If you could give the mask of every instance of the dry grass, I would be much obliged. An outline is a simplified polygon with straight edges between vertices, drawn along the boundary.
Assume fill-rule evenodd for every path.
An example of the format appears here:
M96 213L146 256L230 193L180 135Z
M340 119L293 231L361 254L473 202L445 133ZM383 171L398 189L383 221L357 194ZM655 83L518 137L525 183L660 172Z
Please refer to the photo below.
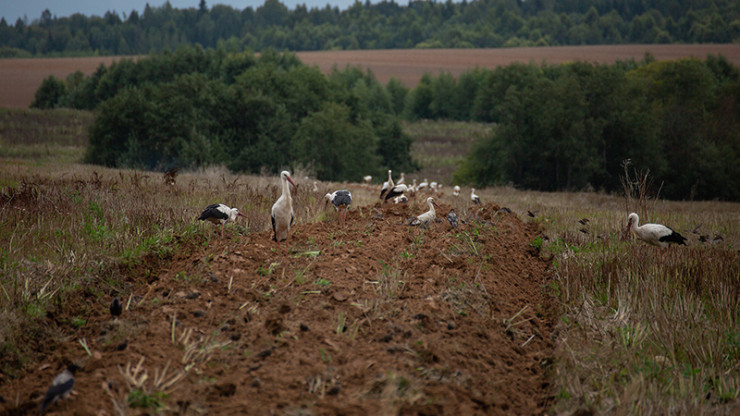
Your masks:
M553 369L553 412L570 414L578 410L623 414L734 414L740 393L740 205L735 203L652 201L639 207L636 200L596 193L541 193L502 187L477 191L484 201L493 201L542 226L542 236L531 243L544 256L553 258L556 280L544 288L560 300L561 320ZM48 333L38 318L59 305L63 296L83 290L95 297L116 295L126 300L131 289L117 279L117 267L136 267L143 255L167 257L189 238L204 243L219 236L216 227L194 220L205 206L219 201L239 208L249 218L227 226L226 237L269 229L269 208L280 192L277 177L233 175L220 167L178 174L173 185L166 184L161 173L110 169L76 164L52 151L48 156L21 152L15 157L0 155L0 361L4 374L11 377L36 359L29 338L61 336ZM642 209L643 221L664 222L689 238L689 246L659 250L623 237L628 212ZM298 222L323 221L332 214L324 210L323 194L348 184L316 183L296 172L299 189L295 194ZM390 265L386 274L377 276L378 288L390 296L403 290L403 279ZM447 301L476 307L486 294L449 290ZM377 199L377 188L351 184L357 205L369 205ZM465 202L470 190L464 188L459 201L452 202L462 219L469 214ZM400 383L382 380L369 390L378 395ZM41 146L55 142L55 134L46 132L36 143ZM461 239L458 255L475 255ZM455 123L422 128L456 131ZM3 135L2 140L16 149L25 145ZM384 314L383 305L357 305ZM723 237L715 243L699 241L700 236ZM71 146L84 148L81 142L71 142Z

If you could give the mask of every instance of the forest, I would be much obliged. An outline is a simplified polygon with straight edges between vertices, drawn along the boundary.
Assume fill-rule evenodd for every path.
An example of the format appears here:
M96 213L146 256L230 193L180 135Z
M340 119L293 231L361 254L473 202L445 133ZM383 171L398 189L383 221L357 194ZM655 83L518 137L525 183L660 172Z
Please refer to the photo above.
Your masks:
M731 43L740 41L740 3L730 0L546 0L410 1L406 7L389 0L375 3L357 1L345 10L335 7L311 8L301 5L291 10L278 0L266 0L261 6L240 10L224 5L208 6L205 0L201 0L198 7L175 9L168 2L160 7L147 6L143 11L133 10L119 14L111 10L103 16L86 16L78 13L68 17L57 17L48 9L31 21L20 19L13 23L0 18L0 57L116 55L137 55L176 49L180 45L197 44L205 48L215 48L223 44L233 51L246 49L257 52L268 49L297 51L417 48L485 48L598 44L709 43Z
M268 50L259 55L185 45L172 53L165 52L136 59L123 59L88 76L77 71L65 80L47 77L37 92L32 107L95 110L87 162L110 166L155 169L224 165L237 172L276 172L285 167L305 166L323 180L359 180L364 174L381 175L387 169L414 171L410 138L402 131L400 120L441 119L488 123L495 126L489 136L478 140L455 176L459 183L480 186L503 184L548 191L593 189L613 192L620 190L625 161L638 172L648 172L660 187L661 196L673 199L705 199L740 200L740 71L721 55L659 62L648 56L638 62L633 60L607 64L577 62L561 65L517 63L493 69L473 68L456 79L448 74L424 75L416 88L408 89L393 78L384 87L372 73L349 67L324 76L318 68L305 66L293 53Z

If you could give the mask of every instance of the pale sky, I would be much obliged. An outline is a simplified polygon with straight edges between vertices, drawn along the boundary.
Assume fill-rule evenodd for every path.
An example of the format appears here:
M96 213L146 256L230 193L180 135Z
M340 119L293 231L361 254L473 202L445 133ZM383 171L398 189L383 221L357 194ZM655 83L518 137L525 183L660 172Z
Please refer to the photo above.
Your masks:
M124 12L127 16L133 9L142 13L147 3L152 7L158 7L164 4L166 0L0 0L0 17L4 17L7 23L12 25L19 18L27 17L28 23L40 18L42 12L48 8L52 16L63 17L78 13L88 16L94 15L102 16L108 11L114 11L121 17ZM279 0L290 10L294 10L297 4L305 4L309 9L317 7L322 8L328 4L332 7L336 6L341 10L347 9L356 0ZM225 4L239 10L249 7L255 9L264 4L264 0L205 0L209 8L216 4ZM170 0L170 4L175 8L182 9L199 7L200 0ZM408 0L394 0L398 5L408 5ZM372 3L377 3L382 0L371 0Z

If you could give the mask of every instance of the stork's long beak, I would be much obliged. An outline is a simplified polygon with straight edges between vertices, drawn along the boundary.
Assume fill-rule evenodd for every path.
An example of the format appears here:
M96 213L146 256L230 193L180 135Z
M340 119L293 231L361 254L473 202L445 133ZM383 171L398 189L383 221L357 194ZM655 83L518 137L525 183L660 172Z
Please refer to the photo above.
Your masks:
M237 216L240 216L246 218L248 217L241 212L239 212L238 211Z
M437 201L432 201L432 203L436 208L440 208L440 206L435 202Z
M295 184L290 176L288 176L287 179L294 187L295 188L297 189L298 186Z

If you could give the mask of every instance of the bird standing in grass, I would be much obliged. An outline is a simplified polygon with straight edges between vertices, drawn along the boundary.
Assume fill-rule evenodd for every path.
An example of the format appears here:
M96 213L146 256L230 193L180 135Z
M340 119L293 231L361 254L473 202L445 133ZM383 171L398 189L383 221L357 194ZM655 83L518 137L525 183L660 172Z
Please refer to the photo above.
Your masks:
M235 221L238 216L245 217L237 208L231 208L223 204L212 204L205 208L205 209L197 219L203 221L208 221L216 225L221 224L221 237L223 238L224 227L226 223Z
M472 188L471 190L471 194L470 199L471 197L471 202L477 205L480 205L481 203L480 197L475 193L475 188Z
M49 406L60 399L66 398L72 390L75 382L74 377L75 372L80 368L74 364L69 364L66 369L56 376L41 402L39 408L39 414L43 413Z
M282 188L282 193L278 200L273 205L271 211L271 221L274 234L274 238L276 242L284 241L289 238L289 231L294 220L294 212L292 204L292 198L290 189L290 185L296 188L298 187L293 181L288 171L282 171L280 176Z
M346 213L350 206L352 201L352 196L350 191L346 190L338 190L331 193L326 193L325 198L326 201L325 205L330 202L334 205L338 212L340 220L341 227L345 226Z
M111 316L115 317L116 318L121 315L123 308L121 303L119 299L118 298L114 298L109 308Z
M671 243L680 245L684 245L687 239L667 226L660 224L647 223L642 226L638 225L639 221L639 217L635 212L628 215L628 230L632 232L641 240L649 244L663 248L667 247Z

